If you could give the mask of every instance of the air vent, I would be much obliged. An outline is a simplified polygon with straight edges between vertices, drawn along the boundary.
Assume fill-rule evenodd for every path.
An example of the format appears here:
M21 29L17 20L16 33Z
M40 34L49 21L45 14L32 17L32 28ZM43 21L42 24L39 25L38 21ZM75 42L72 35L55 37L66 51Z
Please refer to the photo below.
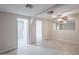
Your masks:
M30 4L26 4L25 8L26 7L28 8L32 8L34 7Z

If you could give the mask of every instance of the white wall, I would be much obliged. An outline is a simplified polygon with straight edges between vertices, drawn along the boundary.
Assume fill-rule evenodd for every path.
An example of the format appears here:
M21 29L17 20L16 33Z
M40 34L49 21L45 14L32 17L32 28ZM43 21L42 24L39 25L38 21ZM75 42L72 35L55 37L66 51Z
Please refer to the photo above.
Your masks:
M29 39L29 43L32 44L36 42L36 22L35 18L31 18L30 22L29 35L30 36Z
M42 20L43 26L42 25L43 29L43 40L49 40L49 45L53 45L52 44L53 39L58 40L60 40L73 43L79 44L79 27L78 29L79 25L79 15L76 15L72 17L75 17L75 24L76 22L75 26L75 30L60 30L58 31L53 28L53 21L49 19L39 19ZM36 31L35 27L36 29L35 25L36 26L35 22L36 18L31 25L31 29L30 27L31 31L30 30L31 37L30 37L32 42L35 42L36 40ZM47 44L47 43L46 42L46 44Z
M35 43L36 41L36 20L41 20L42 22L43 27L42 25L42 30L43 34L42 32L43 37L42 35L42 40L46 39L44 40L52 39L50 38L51 34L49 31L50 31L49 26L50 28L49 24L50 25L48 20L46 19L33 18L30 19L33 20L32 23L30 21L30 40L29 38L30 42L31 43Z
M52 39L55 37L57 39L55 40L60 40L73 43L79 44L79 15L76 15L72 17L75 17L74 21L75 19L75 30L58 30L60 31L54 30L54 33L53 32L52 35ZM53 38L53 33L54 35L54 36ZM52 23L53 23L53 22L52 21Z
M11 49L17 48L17 43L18 45L17 40L18 42L17 35L17 20L16 22L17 18L22 18L31 20L29 19L31 18L24 16L19 15L8 13L0 12L0 53ZM52 30L48 28L50 27L51 29L50 23L51 22L46 19L39 19L42 20L43 24L43 40L46 39L52 39L50 38L51 36L51 32L50 34L51 31ZM28 43L35 43L36 41L36 18L32 23L31 25L31 23L29 24L30 28L29 27L30 31L29 29L30 33L29 31L30 35L29 33L30 36L28 40ZM50 32L49 33L49 31L50 31Z
M53 46L53 39L56 40L66 41L67 42L79 44L79 15L76 15L72 16L76 18L74 19L75 21L75 30L60 30L58 31L53 28L53 20L52 22L53 18L52 20L50 19L44 19L43 22L43 41L44 39L43 44L46 46ZM45 41L46 39L46 43Z
M79 44L79 28L78 30L79 24L79 19L77 19L79 18L75 19L75 24L76 22L75 26L75 30L62 30L57 32L58 36L58 39L61 40L67 41L70 42Z
M49 34L48 30L49 32L48 27L48 21L49 20L46 19L42 20L43 26L42 25L43 37L43 41L45 38L45 40L49 38L48 35L49 35L48 32Z
M17 31L16 33L17 29L16 18L16 15L7 13L0 13L0 53L11 49L17 48Z
M14 14L2 12L0 12L0 53L13 49L17 48L18 44L17 31L17 20L18 18L22 18L30 20L30 17L26 16L25 16ZM28 41L29 43L29 39L28 37ZM29 34L28 33L28 35L29 35Z

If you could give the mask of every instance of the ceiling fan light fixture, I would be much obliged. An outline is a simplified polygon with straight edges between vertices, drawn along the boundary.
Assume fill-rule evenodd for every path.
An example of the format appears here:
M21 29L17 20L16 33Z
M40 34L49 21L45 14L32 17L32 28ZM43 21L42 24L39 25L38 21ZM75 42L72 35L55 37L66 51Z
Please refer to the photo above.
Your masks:
M68 16L63 16L62 19L64 20L68 20Z

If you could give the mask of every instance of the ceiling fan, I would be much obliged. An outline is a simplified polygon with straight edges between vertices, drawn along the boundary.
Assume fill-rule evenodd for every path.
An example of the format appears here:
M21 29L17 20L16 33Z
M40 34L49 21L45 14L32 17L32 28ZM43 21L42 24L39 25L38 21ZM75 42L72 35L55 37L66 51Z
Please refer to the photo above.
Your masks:
M70 20L74 19L68 15L58 15L54 17L55 21L55 22L62 23L67 23L72 21Z

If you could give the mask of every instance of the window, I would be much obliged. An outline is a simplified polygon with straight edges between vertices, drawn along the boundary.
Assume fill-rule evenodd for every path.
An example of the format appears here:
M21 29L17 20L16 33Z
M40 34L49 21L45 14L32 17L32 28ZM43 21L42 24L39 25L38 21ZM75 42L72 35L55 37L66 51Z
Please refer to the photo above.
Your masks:
M75 21L71 21L73 22L61 23L63 24L59 23L56 23L56 30L75 30Z

